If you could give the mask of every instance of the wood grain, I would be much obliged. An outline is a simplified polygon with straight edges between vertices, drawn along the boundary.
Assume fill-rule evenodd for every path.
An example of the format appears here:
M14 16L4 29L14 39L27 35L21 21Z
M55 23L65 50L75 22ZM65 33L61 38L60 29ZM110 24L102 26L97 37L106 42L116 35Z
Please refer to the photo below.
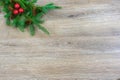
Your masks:
M49 12L44 18L46 20L45 24L42 24L50 31L51 35L49 36L45 35L42 31L36 30L37 32L35 36L33 37L30 36L27 29L25 33L23 33L16 29L5 25L5 21L3 17L3 12L0 16L1 19L0 24L0 80L120 80L120 4L120 0L38 0L38 4L43 5L49 2L54 2L58 5L63 6L63 9Z

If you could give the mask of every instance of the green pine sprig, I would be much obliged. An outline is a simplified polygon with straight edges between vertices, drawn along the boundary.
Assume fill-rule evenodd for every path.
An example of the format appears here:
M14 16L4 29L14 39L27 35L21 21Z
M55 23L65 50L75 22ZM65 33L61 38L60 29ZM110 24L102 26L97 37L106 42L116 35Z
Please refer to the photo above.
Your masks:
M10 26L16 27L17 28L21 31L24 32L25 29L28 28L30 32L31 35L35 35L35 28L37 27L45 33L49 35L50 34L48 30L44 27L41 25L44 21L42 18L47 12L48 14L48 11L56 9L60 9L62 7L57 6L52 3L46 4L45 6L41 6L34 4L38 1L36 0L0 0L0 6L2 6L2 11L6 12L5 13L5 16L4 16L6 19L6 24ZM25 9L24 10L24 12L20 14L15 15L13 12L14 10L14 4L16 3L20 4L21 8Z

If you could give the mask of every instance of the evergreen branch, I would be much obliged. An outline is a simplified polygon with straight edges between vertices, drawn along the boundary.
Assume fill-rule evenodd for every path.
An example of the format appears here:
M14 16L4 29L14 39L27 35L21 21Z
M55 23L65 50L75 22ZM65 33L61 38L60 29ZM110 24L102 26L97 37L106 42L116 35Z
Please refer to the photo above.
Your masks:
M2 9L4 13L5 11L5 16L4 16L6 19L6 24L12 26L16 27L17 28L21 31L24 32L24 29L28 27L31 35L34 35L35 33L35 27L37 27L45 33L49 35L50 34L46 28L40 25L45 21L41 18L45 15L44 14L48 13L48 11L56 9L60 9L62 7L57 6L52 3L47 4L44 6L39 6L35 4L38 1L36 0L0 0L0 7L1 5L3 9Z

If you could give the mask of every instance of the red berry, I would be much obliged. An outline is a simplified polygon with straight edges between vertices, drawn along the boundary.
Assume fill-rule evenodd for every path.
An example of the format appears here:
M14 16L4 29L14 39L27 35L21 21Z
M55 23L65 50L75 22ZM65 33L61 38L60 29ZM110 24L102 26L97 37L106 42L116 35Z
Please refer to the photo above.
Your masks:
M20 8L20 4L17 3L13 6L17 9Z
M19 10L19 13L23 13L24 11L23 7L22 9L21 7Z
M19 13L18 10L14 10L13 13L13 14L17 15Z

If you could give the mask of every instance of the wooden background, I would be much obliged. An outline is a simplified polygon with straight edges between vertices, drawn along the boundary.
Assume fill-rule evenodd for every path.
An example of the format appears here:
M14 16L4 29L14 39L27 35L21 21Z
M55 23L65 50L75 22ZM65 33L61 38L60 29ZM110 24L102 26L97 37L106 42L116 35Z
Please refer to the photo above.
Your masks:
M58 5L62 6L63 8L64 9L49 12L44 18L46 21L44 25L51 33L50 37L44 34L44 33L38 30L37 31L36 35L33 37L30 36L28 31L27 30L23 33L16 29L5 25L5 21L1 12L0 15L0 80L120 80L120 0L39 0L37 4L43 5L49 2L54 2Z

